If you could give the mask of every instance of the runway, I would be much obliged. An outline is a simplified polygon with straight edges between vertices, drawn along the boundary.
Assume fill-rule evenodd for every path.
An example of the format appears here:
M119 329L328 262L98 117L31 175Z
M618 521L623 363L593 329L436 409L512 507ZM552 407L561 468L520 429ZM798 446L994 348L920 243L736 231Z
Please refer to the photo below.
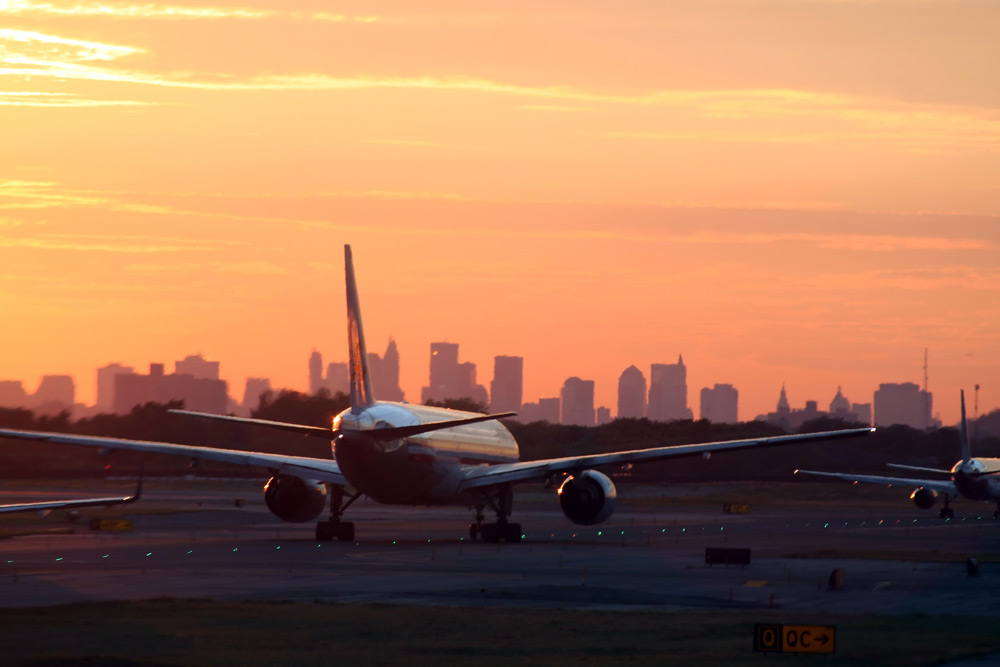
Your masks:
M706 492L699 486L641 490L602 526L577 527L561 516L553 491L529 490L518 495L514 518L521 523L525 541L519 544L470 542L467 527L472 514L461 508L398 508L360 502L348 511L357 528L355 542L315 542L312 524L284 524L268 513L256 484L195 482L149 483L142 502L118 513L131 517L134 529L121 533L91 533L83 516L75 525L61 521L27 522L49 532L0 540L0 606L21 607L101 600L128 600L160 597L273 600L628 609L762 609L891 614L917 612L996 615L1000 610L994 593L1000 573L1000 524L987 506L955 505L959 515L949 523L911 506L904 495L875 496L870 507L863 502L810 504L790 496L782 506L753 504L747 514L724 514L718 498L742 493L726 489ZM749 548L752 555L750 566L706 566L705 549L712 547ZM831 591L829 578L835 569L842 569L843 587ZM968 575L966 558L979 561L980 577Z

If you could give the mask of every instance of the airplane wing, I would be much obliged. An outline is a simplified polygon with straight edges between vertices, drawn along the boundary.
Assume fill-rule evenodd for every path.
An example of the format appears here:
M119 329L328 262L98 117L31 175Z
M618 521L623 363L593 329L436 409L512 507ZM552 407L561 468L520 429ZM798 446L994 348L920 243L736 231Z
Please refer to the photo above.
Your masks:
M67 509L83 507L108 506L134 503L141 498L142 481L141 477L134 493L128 496L123 496L52 501L0 505L0 513L7 513L29 511L49 511L59 509Z
M467 469L460 487L462 491L502 484L537 479L543 479L555 473L572 472L603 466L655 461L700 454L705 455L720 451L856 437L872 433L876 429L870 428L853 429L752 439L670 446L639 450L634 450L611 453L474 467Z
M953 495L960 495L954 483L949 480L934 480L910 478L904 478L885 476L862 475L804 470L796 470L794 474L804 474L842 479L847 481L877 484L922 487Z
M238 465L262 467L280 473L340 485L348 484L335 461L308 457L274 454L168 443L54 433L0 429L0 438L8 438L93 447L108 450L126 450L185 456L195 460L217 461Z

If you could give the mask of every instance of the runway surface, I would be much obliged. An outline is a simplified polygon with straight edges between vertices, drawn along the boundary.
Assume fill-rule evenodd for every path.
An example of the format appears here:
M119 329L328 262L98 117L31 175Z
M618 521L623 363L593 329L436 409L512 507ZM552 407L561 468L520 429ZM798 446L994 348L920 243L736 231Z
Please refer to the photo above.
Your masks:
M348 513L357 526L355 542L315 542L312 524L284 524L267 512L258 486L243 482L149 482L141 503L101 514L128 516L133 530L120 533L91 532L84 516L74 524L53 517L43 522L34 517L4 518L0 526L5 531L50 531L0 540L0 606L20 607L100 600L129 600L162 596L242 600L280 599L425 604L556 607L616 609L771 609L857 613L931 613L1000 615L1000 522L992 519L992 506L955 503L957 518L946 522L911 505L902 491L875 496L871 506L858 501L805 502L816 494L801 486L781 504L751 503L748 514L724 514L721 497L739 503L748 493L742 487L680 486L634 490L641 500L623 503L608 523L591 527L574 526L560 514L554 492L529 491L518 494L513 518L521 523L525 541L519 544L471 542L467 534L471 513L461 508L394 508L359 501ZM750 548L750 566L706 566L705 549L712 547ZM4 488L0 502L85 495L54 487L16 492ZM843 587L831 591L830 580L835 569L841 570ZM980 577L969 576L966 558L977 558ZM95 493L107 495L107 482ZM836 497L852 492L848 484Z

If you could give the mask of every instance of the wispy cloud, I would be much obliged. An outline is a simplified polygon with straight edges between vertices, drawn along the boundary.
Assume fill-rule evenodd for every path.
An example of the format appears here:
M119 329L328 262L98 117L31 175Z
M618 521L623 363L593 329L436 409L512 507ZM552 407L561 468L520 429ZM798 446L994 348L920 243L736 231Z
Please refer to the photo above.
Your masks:
M118 237L76 235L48 235L16 238L4 237L0 239L0 248L12 248L88 252L101 252L135 254L170 253L181 252L201 252L213 250L218 247L207 243L185 240L166 242L160 239L151 239L145 240L140 237L124 238Z
M87 107L126 106L150 106L149 102L126 100L105 100L84 98L74 94L64 93L17 91L0 91L0 106L45 107L68 107L72 108Z
M375 23L380 19L376 16L352 16L327 12L289 12L246 7L192 6L159 4L95 3L79 2L66 5L25 0L0 0L0 10L8 15L42 15L72 17L100 17L112 19L198 20L218 20L223 19L256 20L274 18L287 18L331 22Z
M581 103L619 107L661 107L677 109L698 123L698 129L664 131L656 128L606 132L605 136L626 140L657 141L732 142L784 144L881 143L912 153L1000 152L1000 120L989 109L911 103L887 99L791 89L665 90L630 93L596 91L556 85L534 86L471 76L376 77L372 76L341 77L321 73L265 75L240 78L226 75L208 76L194 72L160 73L99 65L143 52L137 47L69 39L35 32L0 29L0 76L99 82L210 91L293 91L344 92L374 90L455 93L534 99L542 102L522 105L525 110L557 112L582 111ZM43 106L141 105L141 101L82 99L50 93L12 94L0 95L0 104ZM386 139L381 142L420 145L403 140ZM793 118L802 121L793 125L784 121ZM780 131L773 129L775 122L783 123Z
M365 143L381 144L396 145L420 147L424 147L435 146L434 142L422 140L390 139L370 139Z
M523 105L518 108L524 110L531 111L554 112L579 112L592 111L592 108L578 106L564 105Z
M12 29L0 28L0 57L6 62L17 62L23 55L12 51L11 43L26 45L39 54L70 59L75 62L82 61L108 61L142 51L142 49L132 47L80 40L66 38L38 32Z

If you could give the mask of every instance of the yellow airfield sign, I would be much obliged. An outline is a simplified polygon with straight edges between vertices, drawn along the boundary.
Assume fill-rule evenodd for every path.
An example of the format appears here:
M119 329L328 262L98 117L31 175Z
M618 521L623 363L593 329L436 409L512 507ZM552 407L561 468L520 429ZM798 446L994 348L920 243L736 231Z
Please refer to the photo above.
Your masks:
M754 633L754 652L811 653L831 654L835 652L835 626L818 626L767 624L755 624Z

